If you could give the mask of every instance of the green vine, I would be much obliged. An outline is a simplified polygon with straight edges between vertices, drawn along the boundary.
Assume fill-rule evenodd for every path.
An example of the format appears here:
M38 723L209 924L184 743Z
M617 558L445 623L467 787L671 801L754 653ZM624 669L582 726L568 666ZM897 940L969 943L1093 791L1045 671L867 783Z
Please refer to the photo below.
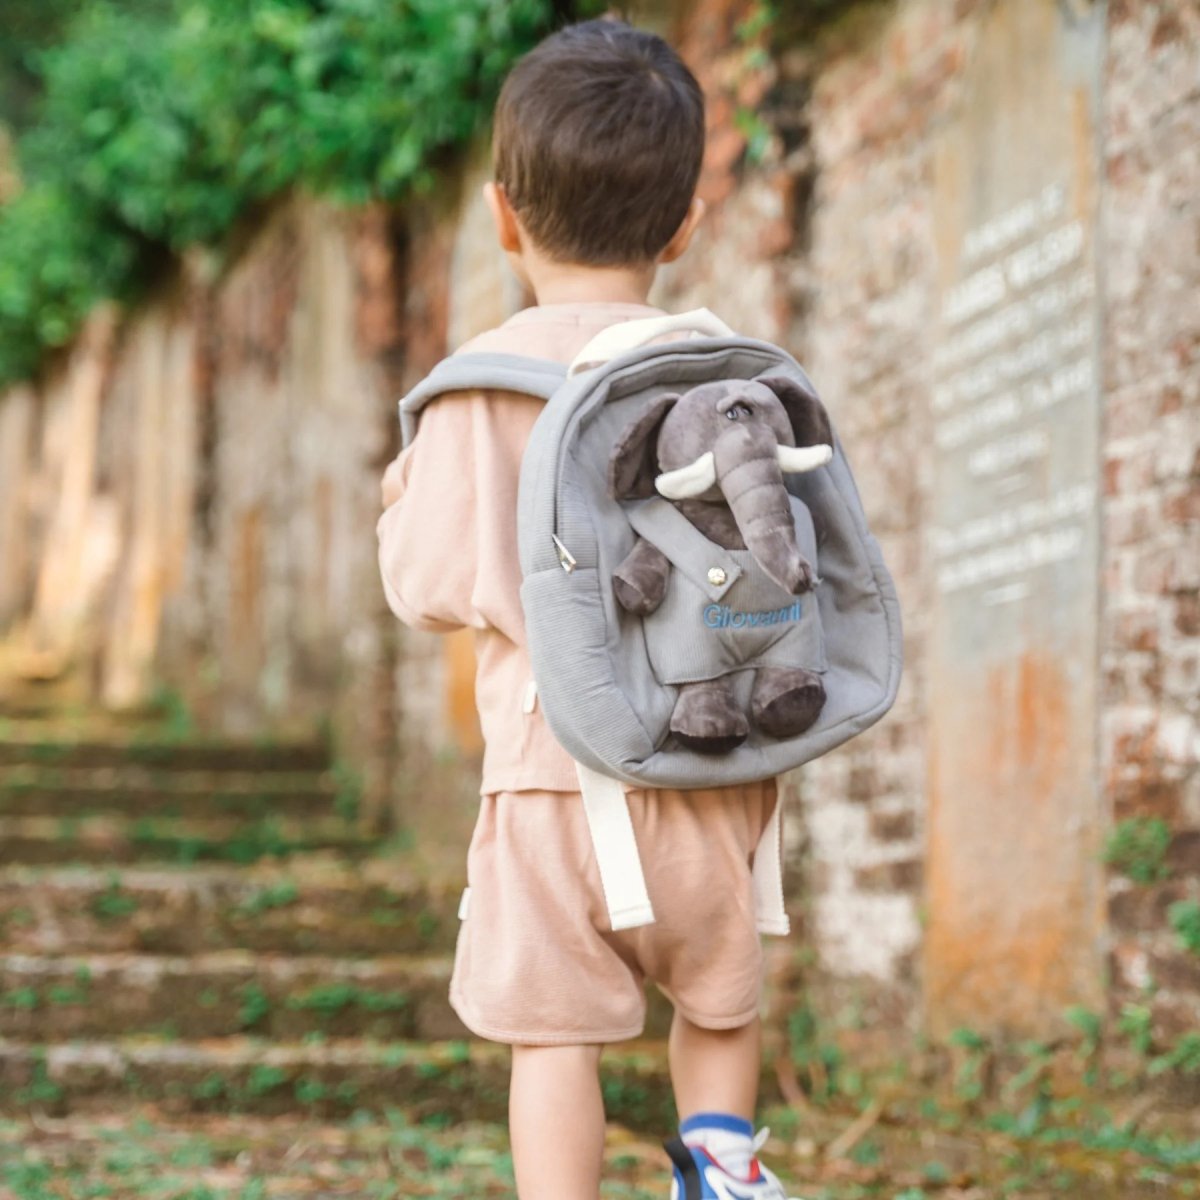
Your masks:
M239 218L296 187L346 203L399 199L430 184L446 155L485 125L501 81L511 63L550 29L567 6L550 0L164 0L159 6L92 0L68 26L60 44L35 56L43 93L38 116L17 141L17 159L26 187L0 210L0 386L34 376L46 352L69 342L90 308L103 299L133 300L171 255L198 244L218 246ZM596 5L578 5L582 16Z

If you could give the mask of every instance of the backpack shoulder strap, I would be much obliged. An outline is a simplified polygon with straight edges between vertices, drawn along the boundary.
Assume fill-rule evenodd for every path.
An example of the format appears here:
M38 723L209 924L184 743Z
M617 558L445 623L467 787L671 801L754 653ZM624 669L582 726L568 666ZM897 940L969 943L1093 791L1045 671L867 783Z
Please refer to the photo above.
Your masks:
M409 445L415 436L421 410L440 395L451 392L469 390L501 390L529 394L547 401L566 379L567 365L547 360L510 354L481 352L452 355L437 365L430 374L400 401L399 410L404 446Z

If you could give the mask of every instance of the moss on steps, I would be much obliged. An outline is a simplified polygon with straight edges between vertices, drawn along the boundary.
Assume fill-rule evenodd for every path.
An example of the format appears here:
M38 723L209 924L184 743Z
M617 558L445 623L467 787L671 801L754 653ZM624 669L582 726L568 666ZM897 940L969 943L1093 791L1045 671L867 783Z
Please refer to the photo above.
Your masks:
M447 885L431 884L415 876L409 863L400 859L373 858L351 866L332 857L299 855L282 864L270 860L253 865L132 866L115 869L98 866L0 868L0 952L34 954L144 953L174 956L240 949L272 954L353 956L450 952L458 926L459 880Z
M0 1111L23 1112L33 1105L50 1113L111 1113L135 1103L154 1102L173 1112L229 1112L339 1114L401 1106L412 1120L503 1120L507 1109L508 1049L480 1042L394 1043L345 1040L286 1044L239 1038L192 1043L142 1039L40 1046L0 1041ZM656 1130L673 1128L674 1110L662 1043L631 1044L608 1051L601 1070L608 1117L633 1128Z

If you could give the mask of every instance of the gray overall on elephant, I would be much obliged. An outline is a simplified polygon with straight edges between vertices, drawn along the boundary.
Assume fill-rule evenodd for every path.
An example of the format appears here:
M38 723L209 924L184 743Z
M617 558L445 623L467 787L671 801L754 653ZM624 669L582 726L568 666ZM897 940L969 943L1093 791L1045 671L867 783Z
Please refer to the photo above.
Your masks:
M713 680L739 670L762 667L826 669L819 613L814 597L800 597L783 588L765 572L748 550L727 550L710 541L663 498L651 498L627 509L631 526L646 542L661 548L672 567L661 606L642 618L650 664L661 683L675 685ZM790 498L799 546L807 559L817 566L815 533L811 516L801 501Z

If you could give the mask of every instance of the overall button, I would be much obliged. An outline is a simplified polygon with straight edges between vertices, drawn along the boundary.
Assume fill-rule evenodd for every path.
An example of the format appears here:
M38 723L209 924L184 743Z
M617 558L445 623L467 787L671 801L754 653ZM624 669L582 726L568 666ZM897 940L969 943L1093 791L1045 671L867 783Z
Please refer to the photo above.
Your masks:
M727 580L727 575L724 569L717 567L708 569L707 578L711 586L718 587L723 586Z

